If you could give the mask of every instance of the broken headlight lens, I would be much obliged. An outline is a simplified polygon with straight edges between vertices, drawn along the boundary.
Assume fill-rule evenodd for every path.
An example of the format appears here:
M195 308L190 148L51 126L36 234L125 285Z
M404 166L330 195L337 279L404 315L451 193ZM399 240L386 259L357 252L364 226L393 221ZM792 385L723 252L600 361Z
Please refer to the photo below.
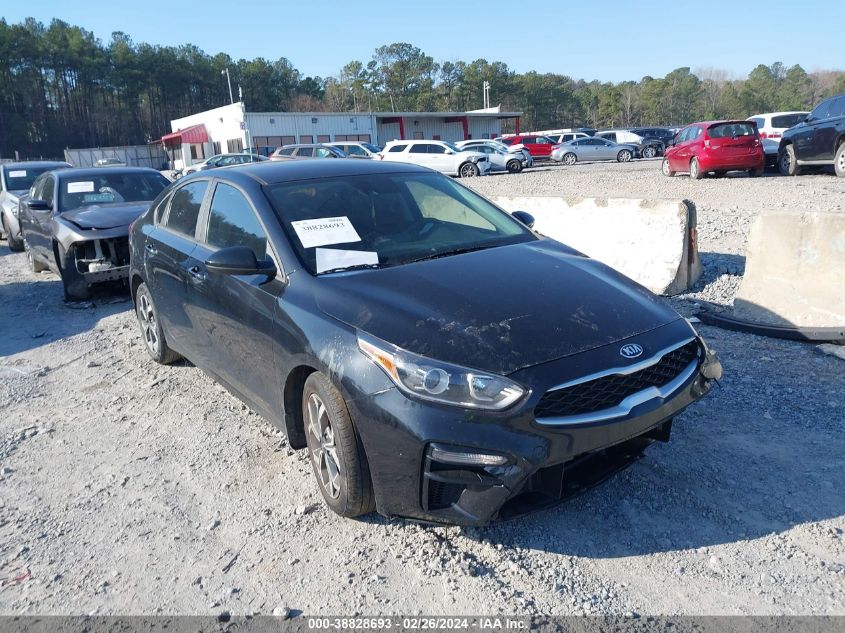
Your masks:
M525 389L507 378L438 361L417 355L369 335L358 332L359 349L387 373L396 385L405 393L427 400L461 407L499 411L505 409L516 402L526 393Z

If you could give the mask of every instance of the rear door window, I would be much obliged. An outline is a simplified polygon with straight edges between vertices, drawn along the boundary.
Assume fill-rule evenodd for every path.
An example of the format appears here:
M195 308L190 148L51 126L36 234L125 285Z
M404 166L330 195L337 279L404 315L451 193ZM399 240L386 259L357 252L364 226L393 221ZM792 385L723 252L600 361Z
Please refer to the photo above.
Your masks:
M226 248L234 246L246 246L253 250L258 260L264 259L267 253L267 236L257 217L255 212L243 193L230 185L219 182L214 192L210 208L207 235L207 243L211 246L218 248Z
M187 184L174 192L171 198L171 203L164 226L171 230L193 238L196 232L197 221L208 186L208 181L204 180Z
M300 147L297 151L296 157L313 157L313 147Z
M428 153L427 144L418 143L411 145L409 152L417 154L423 154Z

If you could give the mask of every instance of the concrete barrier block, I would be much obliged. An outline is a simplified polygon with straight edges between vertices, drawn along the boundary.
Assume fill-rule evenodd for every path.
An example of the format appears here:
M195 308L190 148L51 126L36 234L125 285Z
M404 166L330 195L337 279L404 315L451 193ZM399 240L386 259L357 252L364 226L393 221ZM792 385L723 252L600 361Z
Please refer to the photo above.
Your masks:
M551 196L530 197L499 197L492 200L507 211L526 211L535 217L535 230L551 238L566 244L608 265L656 293L667 295L677 294L688 290L701 275L701 264L698 253L696 234L696 219L694 206L686 201L615 198L593 198L573 199Z
M843 213L777 211L761 213L752 226L746 253L745 273L734 302L734 313L737 317L766 324L807 328L845 327L845 217Z

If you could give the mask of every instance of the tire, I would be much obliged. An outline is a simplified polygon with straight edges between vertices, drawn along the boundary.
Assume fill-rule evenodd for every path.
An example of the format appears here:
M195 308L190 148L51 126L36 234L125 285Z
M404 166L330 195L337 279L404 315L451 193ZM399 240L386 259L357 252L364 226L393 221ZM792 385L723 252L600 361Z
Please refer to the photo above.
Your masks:
M39 273L49 268L41 262L35 258L31 248L28 243L24 241L23 247L25 251L29 266L31 271L35 273Z
M58 243L54 243L53 247L55 260L63 285L65 302L70 302L85 301L90 299L90 289L83 276L71 267L73 259L73 255L66 252Z
M3 231L6 236L9 249L14 252L20 252L24 250L24 246L22 238L17 238L13 236L6 220L5 215L2 222L3 224Z
M520 173L522 170L522 163L518 160L509 160L506 165L507 171L510 173Z
M165 365L178 361L182 358L178 353L169 348L149 290L145 283L141 283L136 290L135 299L135 309L145 347L152 358L158 363Z
M302 400L303 417L310 461L321 493L327 505L336 513L345 517L357 517L371 512L376 508L367 459L359 438L354 428L345 402L341 394L322 373L315 372L308 377L304 386Z
M479 170L477 166L470 162L460 165L458 173L460 177L464 178L469 177L475 177L479 175Z
M617 162L630 162L633 157L633 153L629 150L621 150L617 155Z
M834 162L834 166L835 172L838 177L845 177L845 142L841 142L835 154Z
M793 145L789 144L779 149L778 158L778 168L781 174L785 176L795 176L800 174L800 168L797 163Z
M664 158L662 162L661 170L664 175L668 177L674 177L676 173L675 171L671 170L670 165L668 158Z
M573 165L577 162L577 158L576 154L570 152L565 154L562 158L562 163L566 165Z
M705 173L701 171L697 158L693 158L690 162L689 171L689 175L691 179L698 180L702 179Z
M657 156L657 149L652 146L647 146L642 150L642 154L643 158L653 158Z

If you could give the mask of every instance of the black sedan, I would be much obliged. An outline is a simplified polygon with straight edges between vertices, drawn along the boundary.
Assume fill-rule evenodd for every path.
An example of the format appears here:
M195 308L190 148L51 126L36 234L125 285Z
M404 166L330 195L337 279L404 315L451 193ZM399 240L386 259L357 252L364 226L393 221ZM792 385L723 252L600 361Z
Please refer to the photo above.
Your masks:
M82 300L88 298L91 284L128 278L129 258L127 239L129 226L170 183L157 171L147 168L113 167L114 168L64 169L44 173L35 180L27 198L23 199L20 206L21 235L32 270L36 272L49 268L62 278L66 300Z
M147 350L156 361L166 364L184 356L219 380L244 402L286 431L291 447L307 449L326 504L343 516L357 516L376 509L383 514L437 522L479 525L520 514L558 500L604 478L633 459L653 440L668 440L673 417L707 392L722 367L689 323L651 293L602 264L532 231L528 213L510 215L446 176L412 165L366 161L294 161L225 168L192 176L170 187L131 228L131 292Z

